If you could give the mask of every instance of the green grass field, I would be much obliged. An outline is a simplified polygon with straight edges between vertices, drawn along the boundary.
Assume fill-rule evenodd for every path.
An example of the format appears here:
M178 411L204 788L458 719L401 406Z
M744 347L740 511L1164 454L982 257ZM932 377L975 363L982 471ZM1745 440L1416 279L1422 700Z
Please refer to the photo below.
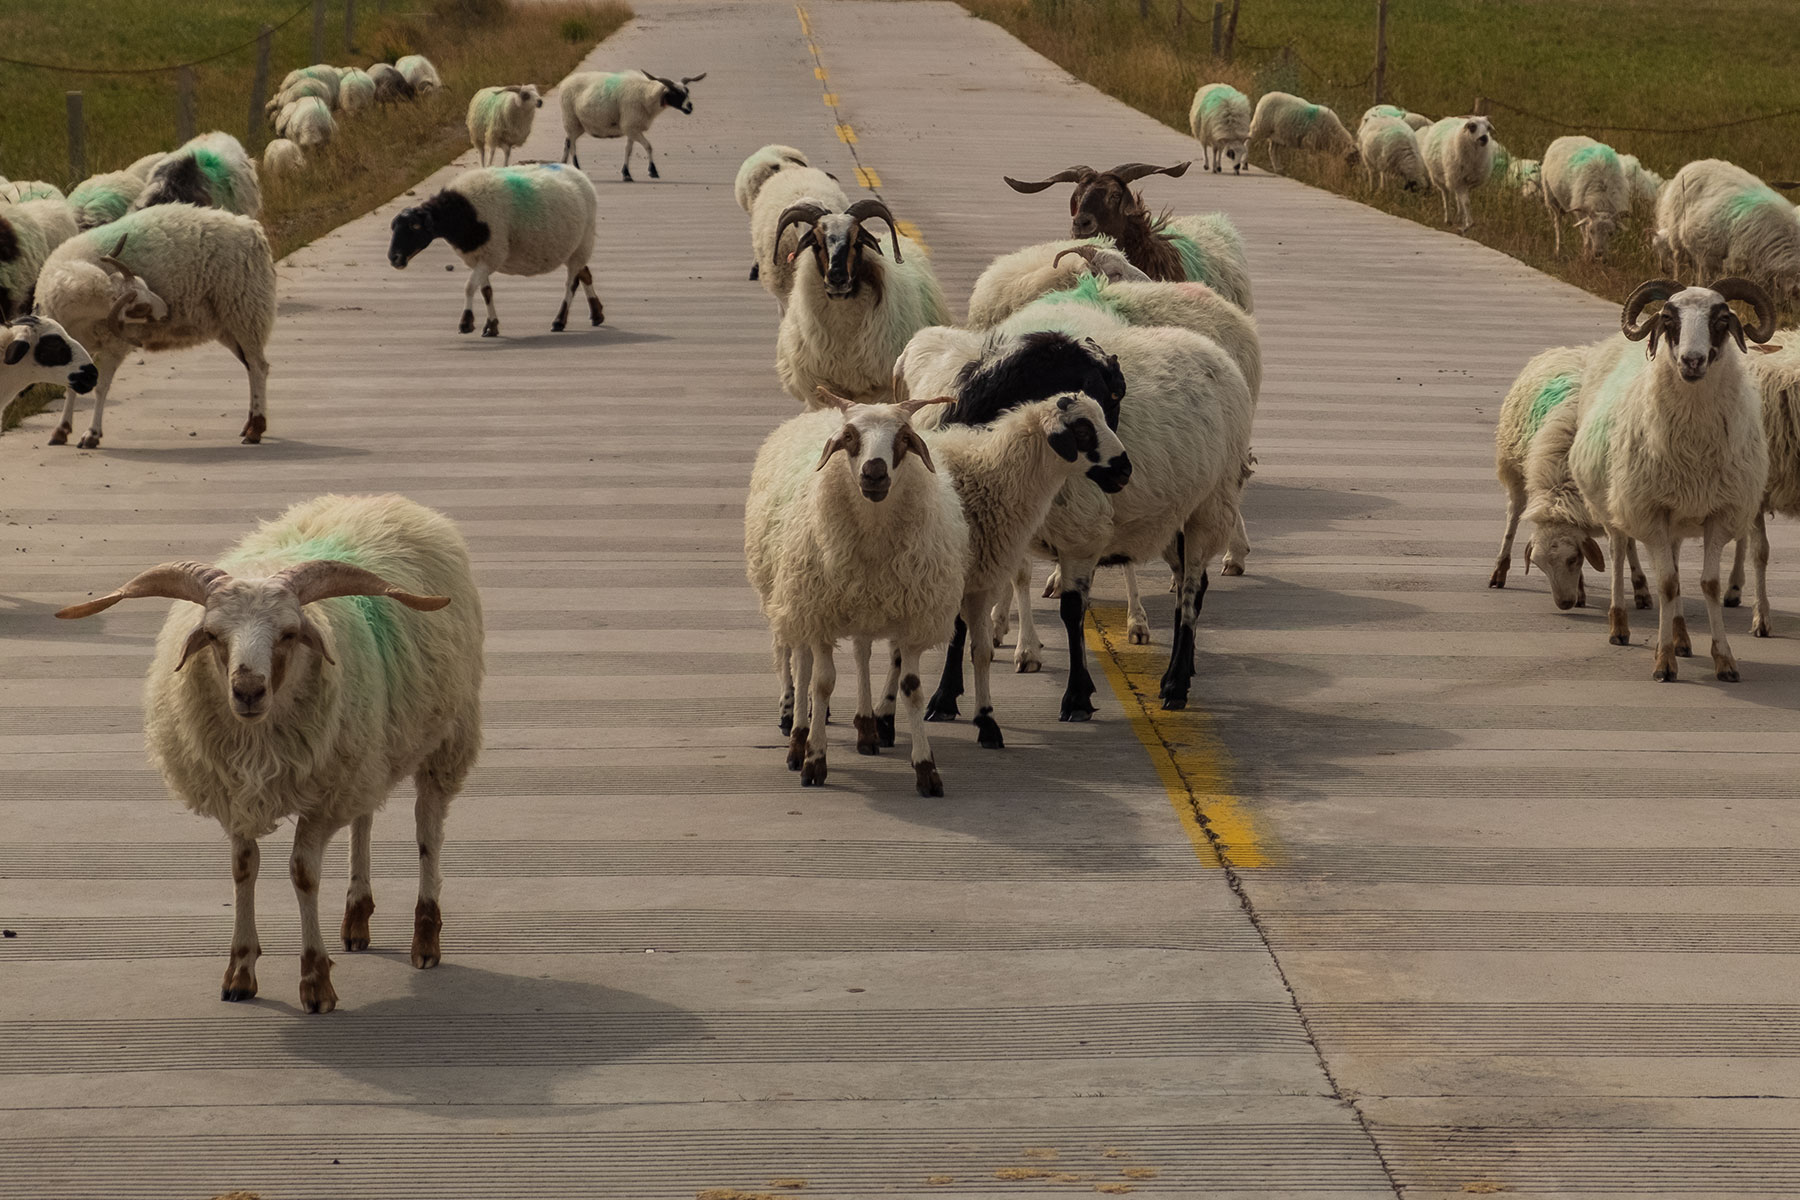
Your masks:
M1549 141L1567 132L1587 132L1667 177L1693 158L1723 157L1771 180L1800 180L1800 116L1698 133L1634 133L1599 127L1689 128L1800 106L1790 32L1797 10L1791 0L1423 0L1394 0L1390 6L1386 100L1434 116L1464 114L1480 95L1581 127L1570 131L1492 104L1495 134L1515 157L1538 158ZM1140 20L1137 0L961 0L972 13L995 22L1078 76L1184 133L1193 92L1203 83L1224 79L1252 96L1283 89L1334 107L1352 133L1372 99L1374 0L1241 0L1235 62L1218 64L1210 56L1211 0L1191 4L1177 27L1176 0L1152 0L1150 20ZM1565 232L1563 257L1553 256L1551 229L1541 201L1528 203L1496 186L1474 192L1475 238L1604 297L1616 299L1657 270L1647 244L1652 221L1646 209L1616 237L1607 263L1584 263ZM1371 195L1357 172L1300 157L1287 173L1420 222L1442 223L1436 196ZM1120 162L1140 156L1121 146Z

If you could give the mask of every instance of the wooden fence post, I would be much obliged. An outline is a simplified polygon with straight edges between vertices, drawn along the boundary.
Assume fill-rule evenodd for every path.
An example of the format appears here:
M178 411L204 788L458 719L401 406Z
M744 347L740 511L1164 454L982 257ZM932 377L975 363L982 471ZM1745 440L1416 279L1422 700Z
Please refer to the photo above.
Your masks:
M313 0L312 49L312 64L324 63L325 27L325 0Z
M194 71L191 66L184 66L178 70L177 142L184 143L196 135L195 92L196 83Z
M1233 61L1235 48L1235 38L1241 0L1232 0L1225 31L1223 55L1226 62Z
M355 12L356 4L355 0L345 0L344 49L347 54L355 52Z
M267 98L273 29L270 25L264 23L258 38L257 58L249 109L246 145L254 148L262 142L261 134L265 124L264 106Z
M1223 17L1224 9L1223 0L1214 0L1211 33L1211 49L1212 57L1216 60L1221 56L1222 50Z
M85 131L83 105L83 92L71 91L65 94L67 117L67 133L69 166L71 185L87 177L85 157Z
M1388 0L1377 0L1377 28L1373 102L1378 105L1384 101L1385 74L1387 55L1386 30L1388 11Z
M1183 26L1185 15L1184 0L1175 0L1175 8L1174 27L1179 30Z

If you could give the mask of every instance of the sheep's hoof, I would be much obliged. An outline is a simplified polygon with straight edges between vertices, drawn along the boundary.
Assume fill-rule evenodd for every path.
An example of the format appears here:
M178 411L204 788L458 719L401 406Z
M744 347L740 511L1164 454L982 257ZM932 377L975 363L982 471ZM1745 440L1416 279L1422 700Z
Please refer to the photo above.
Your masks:
M372 897L364 896L348 903L341 927L341 936L345 949L352 952L367 950L371 942L370 923L369 919L375 908Z
M622 182L632 182L634 181L628 167L622 169Z
M854 724L857 737L856 747L859 754L867 756L879 755L880 744L876 718L872 715L857 714L854 718Z
M1735 660L1726 652L1720 650L1715 647L1712 652L1712 656L1717 679L1722 682L1740 682L1740 677Z
M800 770L807 753L809 739L807 729L803 726L798 726L792 731L786 759L787 765L790 770L796 771Z
M753 264L749 274L749 281L759 281L760 275L760 264Z
M1737 588L1733 588L1727 591L1722 601L1723 607L1735 608L1741 606L1741 591Z
M1015 673L1039 673L1042 668L1042 660L1035 654L1027 654L1025 655L1015 655Z
M926 797L940 797L944 795L943 784L933 760L913 763L916 776L916 786L920 795Z
M1005 745L1001 730L989 711L983 711L976 716L974 723L977 730L979 747L988 749L1003 749Z
M597 327L604 324L604 313L602 304L598 299L590 298L589 303L591 325Z
M496 318L490 318L484 325L481 336L485 338L497 337L499 334L499 324Z
M65 445L72 430L68 424L60 424L49 437L48 445Z
M102 435L90 429L77 443L79 449L93 449L100 447Z
M256 960L260 953L260 947L253 946L246 948L233 947L221 990L221 1001L238 1002L253 999L257 994L257 982L254 969Z
M552 332L561 332L565 331L566 325L566 321L560 317L554 321L551 327Z
M780 718L778 723L779 731L784 736L790 736L793 730L793 717L791 713L784 713Z
M896 719L894 714L890 713L885 715L877 715L875 719L878 739L881 746L886 747L891 747L895 746L896 728Z
M1660 682L1666 682L1675 681L1678 677L1678 672L1672 657L1665 661L1659 656L1659 661L1653 672L1653 681Z
M1084 699L1077 700L1066 696L1063 701L1059 719L1064 722L1089 722L1096 710L1088 700Z
M1128 643L1135 645L1148 645L1151 641L1151 636L1147 621L1142 621L1134 617L1128 621Z
M437 966L441 960L441 950L440 937L442 925L441 910L435 901L421 899L415 907L415 926L411 952L411 964L418 969L427 969Z
M328 1013L334 1010L337 1002L337 996L330 982L332 962L323 952L303 951L301 960L300 1001L303 1011L310 1013Z
M827 776L827 763L825 758L821 756L816 758L808 758L801 767L801 787L823 786Z
M267 421L265 416L258 414L249 417L241 432L242 444L259 444L267 426Z
M929 722L953 722L959 718L960 712L956 700L957 694L940 687L933 695L928 703L924 719Z
M1691 657L1693 653L1685 619L1681 617L1676 617L1673 622L1673 643L1674 653L1679 657Z
M467 334L474 332L474 320L472 310L465 309L460 319L458 327L458 333Z
M1647 592L1634 594L1634 603L1636 608L1640 610L1649 610L1653 605L1652 599Z
M1224 576L1242 576L1244 573L1244 568L1242 564L1234 560L1227 559L1223 564L1221 568L1221 574Z
M1772 636L1772 630L1767 615L1762 606L1758 605L1754 611L1750 631L1753 637L1767 638Z

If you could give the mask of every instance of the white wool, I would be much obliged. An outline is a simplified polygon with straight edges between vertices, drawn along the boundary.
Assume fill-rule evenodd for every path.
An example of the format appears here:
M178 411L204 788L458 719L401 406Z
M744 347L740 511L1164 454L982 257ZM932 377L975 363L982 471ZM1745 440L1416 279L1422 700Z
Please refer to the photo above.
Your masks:
M783 170L810 165L807 156L800 150L780 144L770 144L762 147L747 157L741 165L734 182L734 199L747 214L751 212L757 195L772 176Z
M1404 120L1392 117L1376 116L1364 120L1359 128L1358 143L1363 165L1369 182L1385 191L1390 175L1408 190L1423 190L1429 182L1415 132Z
M1438 191L1443 202L1445 223L1450 223L1450 199L1455 198L1461 223L1458 230L1465 232L1474 222L1469 206L1469 192L1488 181L1492 173L1495 145L1488 118L1479 116L1443 118L1419 133L1419 144L1430 182Z
M0 262L0 320L15 317L31 311L43 267L55 250L78 233L77 220L69 205L61 199L42 199L0 206L0 236L16 245L17 253L10 261Z
M492 157L504 154L504 162L509 165L512 151L527 141L542 100L535 84L486 87L477 91L470 101L467 116L467 126L472 146L479 152L482 166L489 165Z
M1285 92L1270 92L1262 96L1257 104L1249 127L1248 138L1251 145L1261 142L1268 144L1272 169L1279 170L1275 147L1302 149L1333 155L1353 164L1358 158L1356 143L1333 110Z
M1571 216L1582 234L1584 253L1591 258L1602 256L1620 220L1629 213L1632 199L1631 185L1619 155L1609 146L1584 136L1563 136L1551 142L1542 159L1540 189L1555 232L1555 250L1561 252L1562 216Z
M761 284L784 310L791 291L796 267L790 258L804 231L804 226L790 226L776 246L776 233L782 213L794 205L805 202L816 203L832 211L842 211L851 203L839 184L822 170L810 167L795 167L780 171L764 181L751 205L751 246Z
M1230 160L1234 173L1240 173L1248 163L1248 150L1252 113L1248 97L1227 83L1210 83L1199 88L1190 107L1189 124L1191 133L1200 143L1203 153L1203 169L1209 169L1216 174L1221 173L1223 162Z

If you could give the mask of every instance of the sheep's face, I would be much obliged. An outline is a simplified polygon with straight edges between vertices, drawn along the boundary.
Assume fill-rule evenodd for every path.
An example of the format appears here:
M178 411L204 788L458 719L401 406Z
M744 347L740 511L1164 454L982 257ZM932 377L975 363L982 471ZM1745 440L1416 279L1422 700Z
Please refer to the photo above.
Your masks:
M863 270L862 256L865 250L872 249L880 255L880 244L873 234L864 230L859 219L846 213L826 213L815 222L811 232L802 238L801 247L812 249L827 298L846 299L855 297L873 273Z
M1525 548L1526 569L1535 564L1544 574L1550 585L1553 601L1561 611L1586 604L1582 570L1584 561L1598 572L1605 569L1604 557L1597 543L1577 529L1566 526L1540 527L1536 536Z
M234 579L225 581L206 598L201 622L188 637L176 669L202 669L214 672L226 691L231 712L237 719L250 725L264 721L280 703L284 688L308 653L328 657L317 627L305 616L299 596L280 579Z
M97 383L97 370L88 352L53 320L27 315L8 326L0 327L0 358L6 367L23 367L27 375L22 380L15 374L8 379L8 385L23 387L26 382L38 381L62 384L78 394L91 392Z
M1471 117L1464 120L1464 135L1474 141L1477 146L1487 146L1491 139L1491 123L1487 117Z
M1129 223L1132 215L1143 213L1143 205L1127 185L1111 174L1096 174L1078 184L1071 196L1071 237L1091 237L1104 234L1118 239Z
M1230 166L1234 173L1239 173L1248 163L1247 141L1231 141L1222 144L1221 148L1226 164Z
M1584 213L1576 222L1582 233L1584 253L1590 258L1597 259L1604 255L1607 246L1618 224L1618 216L1614 212Z
M1667 344L1681 378L1690 383L1702 381L1728 339L1735 339L1742 348L1744 333L1741 322L1722 296L1708 288L1690 287L1669 298L1652 320L1649 338L1649 356L1655 358L1659 341Z
M691 115L694 110L690 91L687 87L669 80L663 80L664 87L662 102L665 107L673 108L685 115Z
M845 411L845 424L825 445L817 469L824 469L836 453L843 451L845 465L865 499L877 503L886 499L891 489L894 475L909 454L916 455L928 470L936 471L924 439L912 427L907 413L898 406L882 404L856 404Z
M167 303L149 287L140 276L109 274L112 292L111 314L123 325L144 324L167 320L170 311Z
M1052 450L1066 462L1085 466L1086 475L1107 493L1117 493L1131 478L1132 467L1122 442L1108 425L1104 411L1092 397L1070 391L1054 398L1043 414L1043 428Z
M413 257L426 248L439 234L431 213L421 206L403 210L391 223L392 232L388 256L391 265L397 269L404 269Z

